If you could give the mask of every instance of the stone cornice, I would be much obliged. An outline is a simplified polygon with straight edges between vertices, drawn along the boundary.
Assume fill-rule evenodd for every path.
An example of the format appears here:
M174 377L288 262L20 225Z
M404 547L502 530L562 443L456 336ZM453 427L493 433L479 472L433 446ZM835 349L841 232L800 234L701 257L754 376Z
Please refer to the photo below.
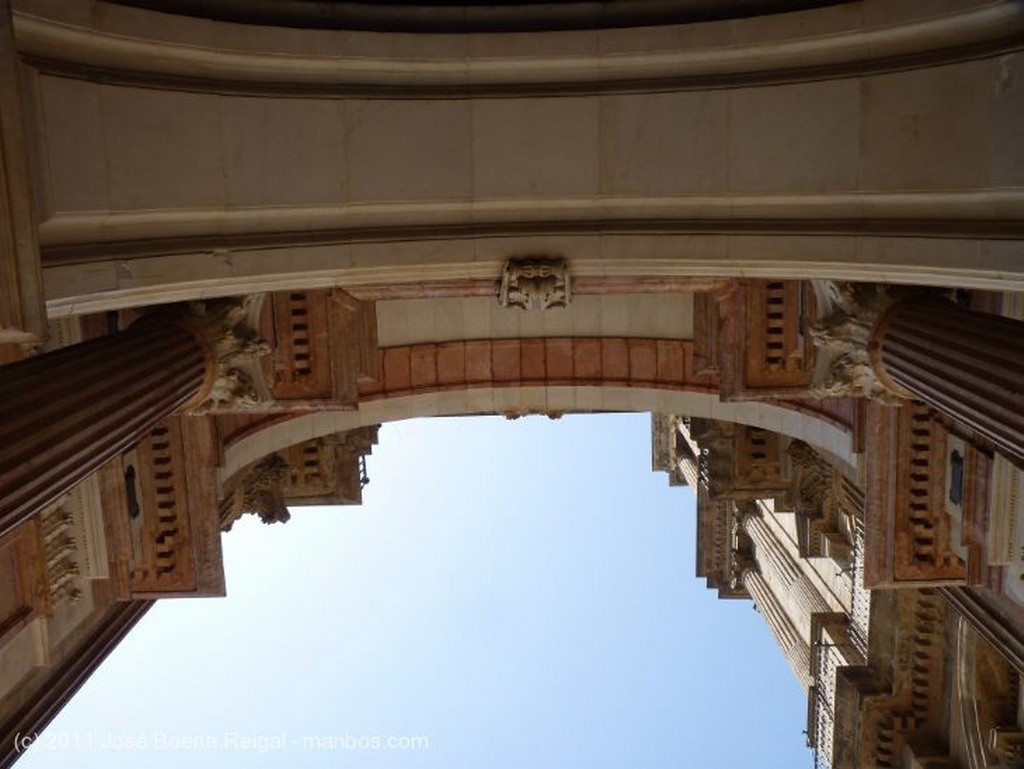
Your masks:
M990 56L1021 48L1024 19L1009 2L884 28L834 29L817 37L776 40L751 44L657 52L640 51L568 56L503 55L496 50L455 57L383 58L312 55L302 52L261 53L217 47L205 48L84 28L24 13L14 14L17 49L33 65L48 72L109 82L227 93L279 93L332 96L385 95L389 98L489 95L580 94L749 85L856 76ZM598 50L595 30L593 50Z

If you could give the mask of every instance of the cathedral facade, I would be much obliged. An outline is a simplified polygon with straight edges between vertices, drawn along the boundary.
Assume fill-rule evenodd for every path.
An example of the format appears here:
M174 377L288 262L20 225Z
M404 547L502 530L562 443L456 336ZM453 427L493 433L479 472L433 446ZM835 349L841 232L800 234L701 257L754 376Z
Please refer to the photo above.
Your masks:
M423 415L651 412L653 467L697 495L698 573L721 598L754 601L808 698L807 738L818 766L973 769L1024 764L1024 219L1024 8L1012 0L712 0L508 3L314 3L303 0L4 0L0 5L0 662L0 753L4 767L18 759L16 736L39 732L157 599L223 595L222 536L242 514L282 523L301 504L359 504L378 424Z

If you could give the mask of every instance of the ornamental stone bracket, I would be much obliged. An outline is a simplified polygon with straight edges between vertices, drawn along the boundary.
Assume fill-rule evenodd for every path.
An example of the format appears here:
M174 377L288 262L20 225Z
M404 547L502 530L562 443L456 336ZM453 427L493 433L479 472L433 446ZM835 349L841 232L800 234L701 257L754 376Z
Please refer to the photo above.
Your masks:
M822 398L859 396L873 398L885 403L897 403L900 399L878 377L872 365L870 349L871 338L878 320L895 298L891 287L881 284L867 284L832 281L813 281L819 309L818 321L809 331L817 352L817 361L809 393L812 397Z
M503 268L501 277L496 286L497 300L502 307L515 307L525 310L542 310L567 307L571 300L571 280L567 260L560 258L520 258L507 260Z
M40 517L42 538L44 543L44 566L51 607L65 601L70 604L78 603L82 596L78 583L81 572L79 564L78 543L74 534L74 515L60 503L43 512Z
M513 421L526 417L533 416L544 416L551 420L558 420L562 418L566 412L561 410L527 409L514 409L501 412L506 420Z
M232 495L229 508L221 521L221 529L228 532L241 516L249 513L256 514L264 524L281 523L287 522L291 517L286 505L282 490L290 468L287 462L277 454L271 454L258 462L249 469Z
M272 401L269 390L263 382L258 359L270 352L270 345L254 331L259 311L260 295L188 303L182 322L196 333L204 343L213 362L213 371L208 374L208 384L200 402L191 409L194 414L215 411L247 410L270 405Z

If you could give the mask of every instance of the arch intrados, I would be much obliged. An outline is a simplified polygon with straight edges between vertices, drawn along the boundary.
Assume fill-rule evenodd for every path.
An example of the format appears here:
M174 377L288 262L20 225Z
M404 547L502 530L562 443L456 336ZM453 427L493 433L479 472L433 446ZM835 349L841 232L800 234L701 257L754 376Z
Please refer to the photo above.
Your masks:
M217 473L221 486L242 469L265 456L302 442L360 427L423 417L566 413L645 412L677 414L714 419L764 428L804 441L834 457L851 471L856 465L852 435L820 419L765 403L724 403L716 395L700 392L658 390L653 388L565 386L557 387L517 387L513 386L446 390L374 400L361 404L356 410L316 412L271 424L240 439L225 449L223 464Z

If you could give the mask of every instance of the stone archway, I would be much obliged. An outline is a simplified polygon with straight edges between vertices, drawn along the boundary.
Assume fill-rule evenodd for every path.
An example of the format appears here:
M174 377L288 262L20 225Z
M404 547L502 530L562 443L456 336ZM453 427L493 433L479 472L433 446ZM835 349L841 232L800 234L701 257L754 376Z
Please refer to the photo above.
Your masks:
M0 211L0 361L6 408L0 452L3 566L17 585L0 620L0 653L9 671L0 734L17 734L46 722L156 597L223 593L219 527L228 487L255 462L327 436L412 415L647 410L664 415L660 454L699 489L704 573L722 597L754 597L799 681L813 690L808 736L835 765L947 764L968 759L948 730L943 689L956 672L939 656L957 612L1011 665L1023 669L1024 405L1022 401L1021 86L1024 20L1017 3L751 0L724 18L694 0L683 15L638 25L582 14L578 3L513 8L493 34L469 25L440 34L380 33L333 22L310 29L295 3L275 4L288 29L215 1L191 16L174 0L11 0L0 27ZM32 357L45 335L56 352ZM874 603L864 586L892 588ZM213 300L265 294L249 304ZM17 431L38 422L33 444Z

